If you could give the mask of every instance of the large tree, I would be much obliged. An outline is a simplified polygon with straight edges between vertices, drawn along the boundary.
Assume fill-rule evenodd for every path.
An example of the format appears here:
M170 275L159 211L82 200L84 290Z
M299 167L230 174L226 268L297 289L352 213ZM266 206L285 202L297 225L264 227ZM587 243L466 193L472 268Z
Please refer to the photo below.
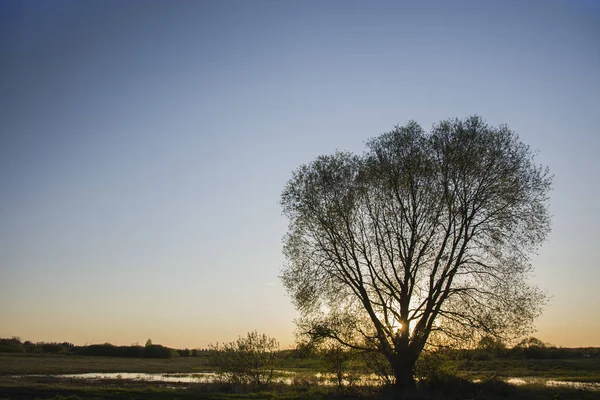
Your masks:
M426 133L415 121L368 141L363 155L340 152L319 157L295 171L282 192L281 204L289 222L289 230L284 239L284 253L288 261L282 273L282 280L301 315L297 322L302 333L335 341L352 348L379 353L390 364L397 386L413 385L415 362L427 343L458 340L476 336L515 337L526 333L543 306L544 294L526 282L531 271L530 256L544 240L550 229L547 203L551 180L548 169L535 163L535 153L506 126L491 127L478 116L461 119L442 121Z

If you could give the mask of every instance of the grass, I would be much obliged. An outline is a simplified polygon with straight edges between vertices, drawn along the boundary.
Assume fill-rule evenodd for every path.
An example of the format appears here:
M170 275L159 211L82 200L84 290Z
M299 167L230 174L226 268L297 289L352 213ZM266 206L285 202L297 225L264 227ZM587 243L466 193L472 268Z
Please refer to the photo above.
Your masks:
M477 400L521 399L526 400L600 400L600 392L589 391L565 387L548 387L544 385L545 379L600 382L600 359L595 358L564 360L508 360L474 361L461 365L460 374L469 378L483 378L495 375L502 377L539 377L527 385L516 387L495 379L476 384L463 381L452 382L443 387L419 389L415 392L404 395L391 394L380 388L347 388L341 391L333 387L325 387L314 385L273 385L267 390L250 390L219 383L181 384L122 380L118 379L97 381L87 380L67 380L42 375L105 372L159 373L163 374L209 372L210 368L203 357L164 359L140 359L20 354L0 354L0 399L52 399L56 400L101 399L283 399L291 400L346 399L390 399L394 398L419 399L471 399L473 391L477 392ZM281 368L298 372L313 372L320 368L318 361L285 359ZM30 375L16 379L10 375Z
M480 378L491 375L497 375L505 377L537 377L550 378L554 380L576 381L587 382L600 382L600 358L577 358L579 359L522 360L502 359L498 359L487 361L463 361L458 369L470 378Z
M204 357L183 357L168 359L94 357L78 356L67 356L39 354L0 354L0 376L34 374L70 374L102 372L165 373L184 373L207 372L212 371ZM484 378L491 375L498 375L504 377L539 377L563 380L590 382L600 382L600 358L580 358L576 359L534 360L495 359L488 361L462 361L459 366L459 370L463 376L471 378ZM279 368L290 371L312 373L322 369L322 364L319 360L309 359L283 359Z
M189 373L210 371L205 358L201 357L184 357L169 359L130 358L94 357L83 356L34 354L0 354L0 376L34 374L70 374L104 372L173 373Z
M352 392L341 393L331 389L317 386L309 388L303 386L271 385L268 389L256 390L221 383L186 385L188 387L170 387L154 382L104 382L51 380L28 379L10 380L5 377L0 379L0 399L8 398L31 399L50 399L69 398L73 400L78 399L218 399L306 399L347 398ZM360 395L360 398L373 398Z
M113 372L152 373L181 373L210 372L214 370L208 366L207 357L181 357L169 359L134 358L98 357L83 356L40 354L18 353L0 353L0 375L51 374L67 374ZM322 361L317 359L299 359L283 358L278 368L296 372L313 372L323 369Z

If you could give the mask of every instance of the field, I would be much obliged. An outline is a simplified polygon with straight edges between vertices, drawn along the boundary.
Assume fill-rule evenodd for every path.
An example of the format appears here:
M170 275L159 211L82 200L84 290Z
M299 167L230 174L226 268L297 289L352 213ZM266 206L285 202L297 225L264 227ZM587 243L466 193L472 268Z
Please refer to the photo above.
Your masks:
M129 372L152 373L185 373L211 370L206 365L206 359L202 357L182 357L169 359L109 357L93 357L83 356L35 354L0 354L0 375L47 374L72 374L96 372Z
M568 381L591 382L600 383L600 358L579 358L577 359L562 359L520 360L498 359L487 361L476 361L469 363L462 363L460 368L466 375L480 378L490 374L497 374L504 377L527 377L550 378L555 380Z
M104 399L233 399L335 399L352 398L361 399L396 398L381 388L352 387L341 390L331 386L322 386L299 381L292 385L276 384L264 390L249 390L222 383L168 383L123 379L119 378L98 380L86 379L66 379L53 376L58 374L107 373L142 373L187 374L211 371L203 357L183 357L166 360L162 359L141 359L20 354L0 354L0 399ZM470 383L463 387L447 386L433 390L421 389L414 398L457 399L473 399L473 392L477 393L476 399L562 399L600 399L600 391L566 387L547 387L543 384L549 379L600 383L600 358L582 358L561 360L504 360L474 361L461 365L459 372L460 376L483 380L482 383ZM318 371L318 363L308 360L300 363L293 359L282 360L282 369L295 371L306 376ZM524 378L528 383L517 387L503 382L498 377Z

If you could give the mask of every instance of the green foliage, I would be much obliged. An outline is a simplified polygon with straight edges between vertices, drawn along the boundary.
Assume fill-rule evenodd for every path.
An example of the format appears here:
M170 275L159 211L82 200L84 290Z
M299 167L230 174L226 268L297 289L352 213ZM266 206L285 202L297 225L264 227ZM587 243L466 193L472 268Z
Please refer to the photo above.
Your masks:
M418 379L428 385L433 386L445 385L453 382L457 380L459 371L459 363L454 358L450 352L439 350L441 351L427 352L422 353L416 363L415 370L415 374Z
M235 341L227 343L212 345L209 346L209 364L219 370L229 382L236 384L262 386L268 385L272 380L275 374L275 368L279 346L278 342L264 334L259 334L255 331L248 333L246 337L240 337Z

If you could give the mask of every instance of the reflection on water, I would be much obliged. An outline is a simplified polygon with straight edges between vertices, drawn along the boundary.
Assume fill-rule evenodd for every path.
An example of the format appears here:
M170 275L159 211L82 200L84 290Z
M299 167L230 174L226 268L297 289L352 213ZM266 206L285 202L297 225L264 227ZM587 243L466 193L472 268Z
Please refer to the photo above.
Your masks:
M47 375L45 376L61 379L109 380L125 380L155 382L168 383L212 383L219 382L223 377L217 373L211 372L204 372L202 373L97 373L67 374ZM293 384L294 382L324 385L332 385L336 384L335 374L320 373L312 374L298 374L292 371L278 370L273 381L286 384ZM360 385L377 385L381 383L379 379L375 374L356 376L351 382ZM346 384L350 382L345 380Z
M42 375L42 376L63 379L106 380L119 380L140 381L168 383L214 383L219 381L221 377L218 373L210 372L188 373L124 373L94 373L72 374ZM548 386L556 386L571 387L588 390L600 391L600 383L568 381L547 380L542 378L518 378L515 377L503 379L508 383L513 385L540 384ZM273 380L280 383L291 384L300 380L305 382L309 375L300 375L290 371L277 371L277 377ZM333 374L311 374L310 384L333 385L335 380ZM353 384L364 385L376 385L382 382L374 375L363 375L355 377Z
M528 384L526 383L528 382L521 378L509 378L504 381L510 384L518 386Z
M564 381L551 380L547 380L542 378L507 378L505 381L510 384L518 386L528 384L544 384L545 386L574 387L572 388L600 391L600 383L590 382Z
M153 373L95 373L73 374L67 374L51 375L54 377L61 379L75 379L98 380L118 379L155 382L176 383L210 383L215 382L218 378L218 374L208 372L206 373L171 373L167 374Z

